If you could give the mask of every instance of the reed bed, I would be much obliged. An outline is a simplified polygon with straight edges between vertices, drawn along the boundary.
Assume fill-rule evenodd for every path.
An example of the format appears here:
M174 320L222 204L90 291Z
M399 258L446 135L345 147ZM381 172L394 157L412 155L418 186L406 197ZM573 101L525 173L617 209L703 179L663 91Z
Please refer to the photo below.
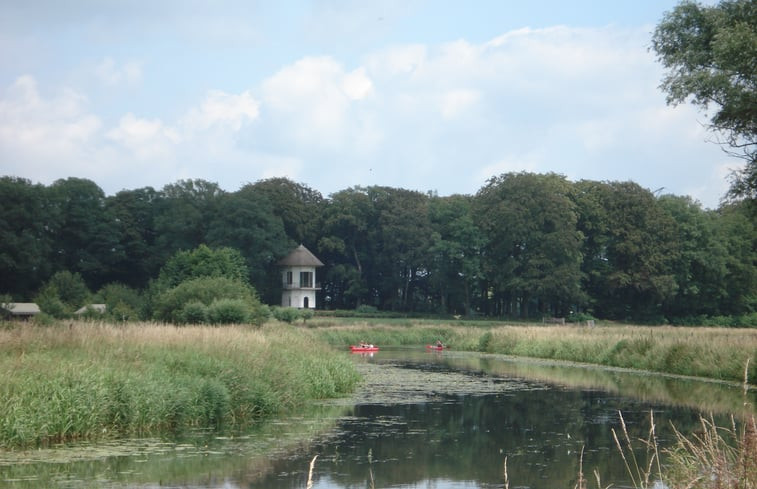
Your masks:
M312 400L340 396L352 392L360 377L346 356L329 354L326 346L286 325L271 325L258 330L247 326L209 327L176 327L150 323L115 326L107 324L73 322L61 326L47 328L26 324L0 329L0 448L39 446L65 441L150 433L178 432L190 428L243 428L263 418L292 411Z
M533 325L499 325L483 327L459 326L452 323L402 325L357 324L312 329L315 335L338 347L363 341L383 346L417 345L434 342L439 338L453 349L594 364L738 382L744 380L744 364L749 359L748 384L757 385L757 329L742 329L658 326L654 327L605 325L596 327L565 325L557 326Z

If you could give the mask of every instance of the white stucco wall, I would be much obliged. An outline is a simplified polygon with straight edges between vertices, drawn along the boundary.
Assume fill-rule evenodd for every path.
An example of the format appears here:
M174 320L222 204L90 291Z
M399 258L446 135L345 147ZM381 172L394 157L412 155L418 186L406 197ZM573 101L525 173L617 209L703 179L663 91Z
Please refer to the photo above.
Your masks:
M294 266L282 269L282 284L283 288L282 295L282 307L288 307L305 308L305 298L308 298L308 309L316 309L316 290L315 288L317 284L315 267L311 267ZM312 275L312 288L300 288L300 272L310 272ZM287 284L287 272L292 272L292 282L291 286Z

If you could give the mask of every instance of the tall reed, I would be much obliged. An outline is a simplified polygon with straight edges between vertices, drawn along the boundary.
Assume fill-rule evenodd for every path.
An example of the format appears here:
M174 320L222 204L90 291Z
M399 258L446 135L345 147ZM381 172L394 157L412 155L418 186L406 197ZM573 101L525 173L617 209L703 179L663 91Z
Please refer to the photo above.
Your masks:
M350 392L360 379L352 363L345 356L329 354L329 349L285 325L271 326L258 330L243 326L216 327L176 327L149 323L121 326L75 322L59 327L45 328L27 324L0 331L0 447L42 445L54 442L156 432L176 432L192 427L233 429L247 426L264 417L293 410L313 399L339 396Z
M749 384L757 385L757 329L703 328L684 327L598 326L490 325L486 327L458 326L453 322L422 323L405 326L360 323L312 329L312 333L333 345L340 347L363 340L382 346L419 345L440 339L454 349L587 363L740 382L743 377L743 366L746 359L751 362L747 375Z

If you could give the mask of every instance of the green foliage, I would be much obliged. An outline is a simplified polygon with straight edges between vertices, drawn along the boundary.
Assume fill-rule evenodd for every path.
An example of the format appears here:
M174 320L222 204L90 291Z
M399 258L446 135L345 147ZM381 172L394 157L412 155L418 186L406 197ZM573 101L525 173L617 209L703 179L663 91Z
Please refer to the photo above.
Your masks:
M757 200L757 71L757 6L753 0L721 0L717 5L705 6L686 0L667 13L656 28L652 40L652 46L664 67L668 69L661 87L667 93L668 103L676 105L689 100L703 110L712 109L710 122L712 130L727 137L722 143L747 161L746 167L736 174L731 191L733 197Z
M160 286L167 289L174 287L187 280L202 277L223 277L246 284L249 280L249 273L244 259L239 251L226 247L212 249L204 244L191 251L179 251L162 267L158 279Z
M96 294L93 302L100 302L106 304L106 316L117 321L135 320L142 319L146 306L145 301L140 291L119 283L111 283L102 287Z
M502 315L508 313L522 318L545 313L563 317L571 305L584 302L585 297L581 289L581 271L583 234L577 229L578 209L571 197L571 185L564 177L556 174L538 175L525 173L511 173L492 178L477 194L474 200L474 214L484 236L486 253L490 258L483 272L492 287L492 291L505 306Z
M585 311L598 318L681 324L703 317L705 324L751 326L748 316L757 310L757 231L754 210L747 202L729 203L710 211L688 197L659 196L631 182L568 181L558 174L504 174L492 179L475 195L440 196L387 187L354 187L324 198L305 186L283 179L264 180L228 194L212 183L199 180L181 181L157 191L148 187L107 197L93 182L79 179L60 180L47 187L8 177L0 177L0 291L19 301L35 301L52 316L64 318L86 303L106 303L106 319L120 322L151 318L179 322L184 301L170 315L164 311L168 292L188 279L222 276L253 285L258 298L273 305L280 302L281 276L277 261L302 238L326 265L318 271L320 285L319 304L332 315L370 318L445 317L521 318L549 316L568 317L570 310ZM260 323L269 313L259 300L253 303L253 322ZM81 287L100 290L95 298L82 300ZM207 308L216 297L197 299Z
M250 322L253 314L252 308L249 303L240 299L220 298L213 301L207 308L207 315L208 321L212 324L245 324Z
M224 277L200 277L185 281L178 285L164 292L157 297L154 306L154 318L161 321L183 323L183 312L186 305L192 303L200 303L210 307L215 301L223 299L231 299L240 301L245 306L249 321L258 324L264 320L264 309L260 307L259 301L253 289L247 284ZM219 306L218 314L220 319L223 310L228 304ZM237 306L231 306L230 309L238 309Z
M53 287L46 287L35 297L35 301L42 312L54 318L61 319L69 317L73 314L73 309L62 302L62 300L58 297L57 289Z
M273 317L279 321L285 322L290 324L300 318L300 311L294 308L288 307L275 307L271 309Z
M309 319L313 318L315 314L313 310L308 308L309 309L304 309L300 310L300 317L303 321L303 323L307 322Z
M282 220L276 216L272 203L252 185L246 185L233 194L224 194L218 198L216 212L208 222L206 242L209 246L216 247L224 246L238 250L244 258L248 271L249 280L266 302L272 303L280 298L280 272L276 264L277 259L284 256L291 248L291 242L285 234Z
M492 331L488 331L484 333L480 337L477 348L479 352L490 352L491 344L493 336Z
M185 304L182 308L178 316L179 320L179 323L186 324L202 324L208 322L208 307L200 301L193 301Z
M597 319L590 314L585 312L576 313L572 312L566 317L566 321L570 323L584 323L591 320L595 320Z
M159 326L119 326L119 335L106 327L94 329L80 322L62 329L56 335L48 329L26 329L20 341L0 344L0 447L36 447L56 442L150 433L179 433L189 428L210 429L223 428L242 429L264 417L297 409L311 400L346 395L360 379L350 359L342 355L329 355L319 342L279 326L275 329L253 330L232 327L220 334L200 328L178 330ZM16 360L22 350L27 358L20 365Z
M91 298L91 294L86 285L82 277L79 273L72 273L68 271L59 271L54 274L46 283L39 294L59 299L66 307L72 311L87 304Z
M224 419L228 418L230 407L230 394L225 385L216 379L205 379L200 387L197 400L200 414L201 422L204 426L220 427Z
M51 212L48 205L48 190L41 185L32 183L26 179L4 176L0 180L0 220L0 293L8 293L17 294L22 297L28 297L50 273L52 266L53 241L50 235L50 229L56 228L58 216L55 212Z

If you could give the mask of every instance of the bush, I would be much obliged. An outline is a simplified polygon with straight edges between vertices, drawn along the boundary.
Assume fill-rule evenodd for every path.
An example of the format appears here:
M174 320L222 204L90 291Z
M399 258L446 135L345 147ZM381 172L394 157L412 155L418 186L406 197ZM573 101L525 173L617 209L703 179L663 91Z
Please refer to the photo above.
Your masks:
M188 280L158 295L155 301L153 317L161 321L183 323L182 312L187 304L198 301L208 307L215 301L222 299L233 299L241 301L247 305L247 316L245 322L253 322L258 324L266 319L266 309L261 304L253 288L244 283L224 277L202 277Z
M314 317L314 311L311 309L304 309L300 311L300 316L304 322Z
M133 320L144 319L143 313L145 309L145 302L141 293L137 290L119 283L111 283L102 287L95 296L95 302L100 302L106 304L106 314L112 319L118 321Z
M570 313L566 319L567 322L572 323L581 323L592 320L596 320L591 314L585 313Z
M53 287L45 287L41 293L34 299L42 312L54 318L61 319L69 318L72 314L73 310L61 301L57 294L57 290Z
M300 316L300 312L296 309L288 307L276 307L272 309L272 313L275 319L280 321L285 322L290 324L297 320Z
M250 322L252 312L250 306L244 301L240 299L217 299L207 309L207 315L208 321L212 324L244 324Z
M208 307L200 301L194 301L184 305L179 316L181 324L202 324L208 322Z
M90 298L91 294L80 274L67 271L59 271L54 274L43 287L42 291L50 294L56 297L72 311L90 302Z

